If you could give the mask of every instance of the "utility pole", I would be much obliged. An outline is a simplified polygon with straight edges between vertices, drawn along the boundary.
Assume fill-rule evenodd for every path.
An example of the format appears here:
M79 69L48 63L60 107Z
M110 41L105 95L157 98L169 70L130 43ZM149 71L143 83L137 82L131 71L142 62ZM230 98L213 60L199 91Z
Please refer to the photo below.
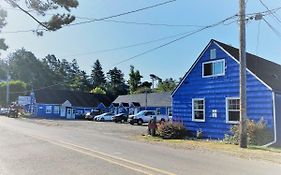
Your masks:
M147 110L147 109L148 98L147 100L148 96L147 88L145 88L145 110Z
M10 104L9 103L10 99L9 95L10 97L10 80L9 65L9 59L8 57L7 66L7 73L6 88L6 102L7 108Z
M240 68L240 140L239 144L241 148L247 148L247 104L246 85L246 36L245 17L245 9L246 7L245 0L239 0L240 8L239 12L240 38L240 48L239 52Z

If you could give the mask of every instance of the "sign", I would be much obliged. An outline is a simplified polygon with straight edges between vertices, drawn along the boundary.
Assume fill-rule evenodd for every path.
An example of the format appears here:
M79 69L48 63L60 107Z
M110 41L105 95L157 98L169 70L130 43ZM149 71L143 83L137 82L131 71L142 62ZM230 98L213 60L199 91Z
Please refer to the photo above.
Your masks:
M31 104L31 97L29 96L19 96L18 99L18 104L22 106L29 105Z

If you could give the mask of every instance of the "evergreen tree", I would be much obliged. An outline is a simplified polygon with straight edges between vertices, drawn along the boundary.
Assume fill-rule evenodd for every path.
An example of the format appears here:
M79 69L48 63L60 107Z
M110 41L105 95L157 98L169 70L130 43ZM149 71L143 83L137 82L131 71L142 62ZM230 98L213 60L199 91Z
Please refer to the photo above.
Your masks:
M140 73L137 69L135 72L134 68L135 67L131 65L130 68L129 78L128 83L130 88L130 92L131 94L134 93L135 93L135 92L139 87L141 84L141 78L143 78L140 74Z
M103 71L102 68L102 67L99 60L96 60L96 61L93 66L92 69L93 67L92 71L91 76L93 83L93 87L104 87L106 82L105 76Z
M108 81L107 88L107 92L114 96L123 95L128 93L128 87L125 83L124 75L121 70L120 70L115 67L107 73Z
M173 91L176 87L177 85L176 80L172 79L174 78L170 78L165 80L161 82L160 82L157 88L157 91L160 92L164 92Z
M1 0L1 3L5 3L12 8L16 8L22 11L26 15L30 17L38 23L39 25L34 33L39 36L43 35L43 31L54 31L58 30L64 26L70 24L75 20L75 16L70 14L72 8L77 8L79 4L77 0L21 0ZM7 22L6 23L7 12L0 7L0 32L1 34L1 29L5 26ZM2 38L0 38L0 50L7 50L8 46L5 44L5 40ZM45 14L50 11L55 15L50 16ZM37 19L38 16L41 19ZM53 12L56 11L57 13ZM45 20L42 22L40 21Z

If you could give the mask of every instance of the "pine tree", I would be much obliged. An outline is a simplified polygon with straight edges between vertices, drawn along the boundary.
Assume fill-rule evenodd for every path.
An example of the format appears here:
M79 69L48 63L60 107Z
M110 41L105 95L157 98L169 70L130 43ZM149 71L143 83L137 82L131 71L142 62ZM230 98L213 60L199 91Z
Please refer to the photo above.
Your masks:
M95 60L97 61L94 63L91 75L92 81L93 79L93 84L94 88L97 87L104 87L106 82L105 76L103 71L102 68L101 64L100 64L99 60Z
M125 83L124 75L121 70L120 70L115 67L107 73L108 81L107 88L107 92L114 96L123 95L128 93L128 87Z
M132 93L136 93L135 92L139 87L141 84L141 78L143 78L140 74L140 73L137 69L135 72L134 68L135 67L131 65L130 68L129 78L128 83L130 87L130 91L131 95Z

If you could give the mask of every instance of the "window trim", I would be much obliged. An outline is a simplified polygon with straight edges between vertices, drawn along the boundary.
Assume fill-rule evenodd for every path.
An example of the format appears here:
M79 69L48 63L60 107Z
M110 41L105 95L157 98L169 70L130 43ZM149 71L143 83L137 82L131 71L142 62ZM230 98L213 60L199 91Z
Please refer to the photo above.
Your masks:
M217 58L217 50L215 47L214 49L210 49L210 59L213 60ZM215 57L212 57L213 56Z
M53 112L53 107L49 105L47 107L46 105L45 112L47 114L52 114Z
M193 98L192 101L192 121L197 122L205 122L205 117L206 119L205 114L205 98ZM203 100L203 106L204 104L203 111L203 119L195 119L195 115L194 117L195 113L194 108L194 101L196 101L197 100Z
M228 101L231 100L235 100L239 99L240 101L240 97L226 97L226 123L231 124L239 124L240 122L241 115L240 117L239 115L239 121L229 121L229 112L228 114L229 110ZM234 111L239 111L240 113L240 109L238 110L231 110Z
M53 109L53 113L56 114L60 114L60 106L54 106Z
M204 62L202 64L202 78L207 78L220 76L224 76L225 74L225 67L226 69L225 63L225 59L221 59L219 60L215 60ZM213 63L217 63L218 62L222 62L223 64L223 73L214 75L209 75L205 76L204 73L205 73L204 69L204 65L206 64Z

